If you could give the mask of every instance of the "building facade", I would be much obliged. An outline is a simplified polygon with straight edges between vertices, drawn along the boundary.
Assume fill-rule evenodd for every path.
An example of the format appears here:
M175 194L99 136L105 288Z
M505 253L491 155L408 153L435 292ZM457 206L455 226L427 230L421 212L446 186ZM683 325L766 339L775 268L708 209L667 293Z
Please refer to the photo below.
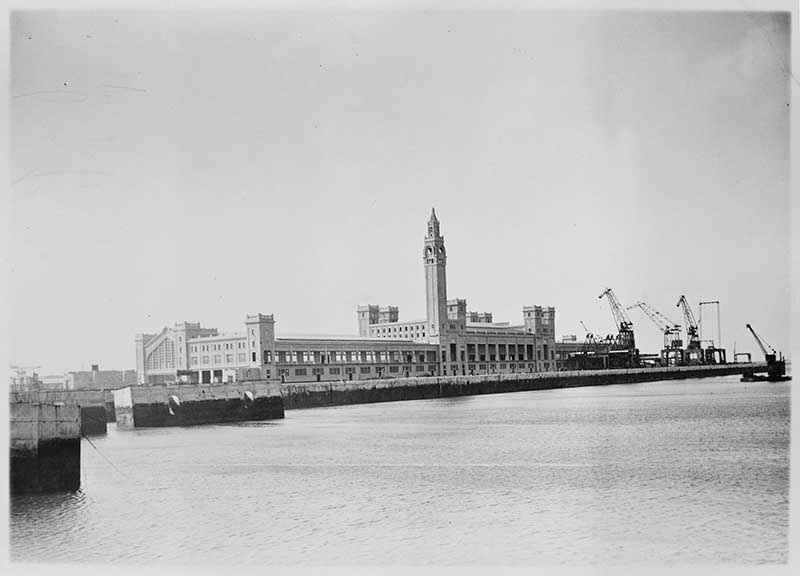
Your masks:
M363 305L357 308L358 337L317 336L284 338L275 336L273 315L246 316L244 333L221 334L215 328L204 328L198 323L179 323L156 334L137 334L136 339L137 374L140 385L182 380L205 383L233 381L238 367L262 367L270 377L286 382L348 380L409 376L533 372L556 370L555 345L555 308L536 306L523 308L523 322L518 325L494 322L492 313L468 311L465 299L447 299L446 250L438 219L432 210L423 244L426 291L426 317L420 320L402 321L396 306Z
M410 335L417 341L425 342L438 348L439 373L443 375L528 372L536 372L556 370L555 345L555 308L538 306L522 307L523 321L520 325L493 322L493 313L468 311L466 299L448 299L446 275L446 255L445 240L436 213L432 211L428 224L423 249L426 289L426 319L412 322L381 322L377 314L361 316L363 311L374 306L359 306L359 333L378 339ZM366 320L370 326L363 327Z

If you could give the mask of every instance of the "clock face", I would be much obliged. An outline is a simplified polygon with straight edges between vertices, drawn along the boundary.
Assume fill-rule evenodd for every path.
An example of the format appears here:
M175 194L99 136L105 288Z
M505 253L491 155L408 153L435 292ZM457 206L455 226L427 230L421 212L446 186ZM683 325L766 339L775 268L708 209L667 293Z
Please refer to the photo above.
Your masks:
M444 247L445 246L440 246L439 249L439 254L443 256L445 252Z
M427 248L427 253L429 256L433 254L433 248L429 246Z

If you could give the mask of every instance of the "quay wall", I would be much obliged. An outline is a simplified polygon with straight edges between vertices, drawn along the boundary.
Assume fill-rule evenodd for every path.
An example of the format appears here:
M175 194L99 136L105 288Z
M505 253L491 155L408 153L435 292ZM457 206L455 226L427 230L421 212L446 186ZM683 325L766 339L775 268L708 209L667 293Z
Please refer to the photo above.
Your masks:
M116 422L115 407L114 402L113 391L109 389L103 390L104 395L104 399L106 414L106 423L112 423Z
M553 389L586 386L597 386L677 379L698 378L736 374L766 370L765 363L749 363L712 366L693 366L585 371L568 371L527 374L494 374L475 376L418 377L364 381L318 382L283 384L281 388L285 409L295 409L341 405L426 399L447 397Z
M265 381L244 381L224 384L179 384L130 387L113 391L117 426L121 428L179 426L258 420L279 419L284 417L283 401L279 384Z
M81 435L99 435L107 433L107 415L104 390L83 390L51 390L16 392L11 393L14 399L43 404L61 403L66 404L76 404L80 407L81 418Z
M10 428L10 490L12 494L36 492L65 492L78 490L80 485L81 419L80 407L76 404L53 403L47 404L11 397L9 404Z

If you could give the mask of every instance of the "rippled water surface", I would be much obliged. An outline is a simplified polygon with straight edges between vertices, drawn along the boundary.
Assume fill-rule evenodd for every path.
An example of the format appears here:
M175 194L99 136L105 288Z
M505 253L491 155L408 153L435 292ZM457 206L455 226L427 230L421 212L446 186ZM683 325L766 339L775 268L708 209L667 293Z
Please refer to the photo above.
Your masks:
M284 421L174 429L117 430L112 424L106 437L92 438L99 452L83 440L83 490L73 495L15 497L11 502L11 555L12 561L340 563L611 563L654 562L775 563L788 561L789 383L741 383L736 376L721 378L288 411Z

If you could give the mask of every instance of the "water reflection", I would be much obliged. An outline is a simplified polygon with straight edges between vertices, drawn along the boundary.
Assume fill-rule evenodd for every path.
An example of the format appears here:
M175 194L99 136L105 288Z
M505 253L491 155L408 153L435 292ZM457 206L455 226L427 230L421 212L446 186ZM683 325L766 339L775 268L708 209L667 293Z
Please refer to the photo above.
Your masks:
M82 446L83 490L75 495L14 496L11 502L11 556L16 561L339 563L580 563L683 562L769 563L786 562L788 521L789 384L742 383L730 378L415 401L287 412L285 421L189 428L118 431L112 425L107 435Z

